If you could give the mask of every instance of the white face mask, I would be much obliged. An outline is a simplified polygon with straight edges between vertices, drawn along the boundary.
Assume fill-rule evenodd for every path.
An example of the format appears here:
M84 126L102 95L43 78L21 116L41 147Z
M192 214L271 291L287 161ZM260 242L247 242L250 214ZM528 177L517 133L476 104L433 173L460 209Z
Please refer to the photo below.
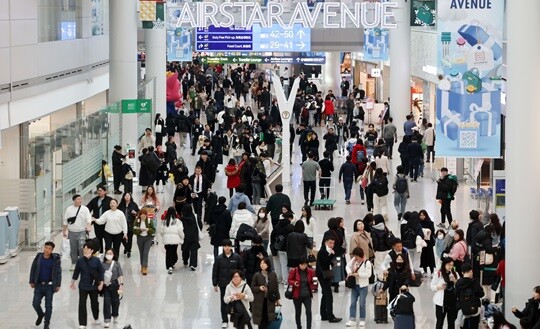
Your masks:
M444 238L444 235L442 234L440 234L436 237L441 240Z
M258 214L259 218L265 218L265 214L264 213L260 213Z
M112 260L113 259L113 255L109 254L106 254L105 256L107 260Z

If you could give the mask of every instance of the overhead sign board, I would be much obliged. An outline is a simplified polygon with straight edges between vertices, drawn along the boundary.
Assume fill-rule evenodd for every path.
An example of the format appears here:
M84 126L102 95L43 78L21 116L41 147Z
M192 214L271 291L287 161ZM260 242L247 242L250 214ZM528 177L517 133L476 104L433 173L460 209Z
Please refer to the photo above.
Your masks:
M203 28L210 25L227 28L234 26L239 27L250 27L257 24L263 27L271 27L276 24L284 28L289 28L299 23L304 27L314 28L320 21L323 28L336 28L359 27L372 28L376 27L385 28L395 28L393 8L397 8L398 4L394 2L357 2L353 3L335 2L318 2L311 7L307 1L297 1L294 7L282 2L270 1L264 6L257 2L225 2L219 4L212 2L199 1L195 2L184 2L181 7L181 11L177 23L177 27ZM291 11L289 16L282 13Z
M207 27L196 29L196 51L216 52L229 51L262 51L291 52L310 51L311 45L311 30L298 24L286 29L276 24L271 27L263 27L259 25L254 25L251 27L217 27L212 25Z
M209 56L205 57L201 57L200 59L202 63L207 64L228 64L232 63L251 64L319 64L325 64L326 59L323 57L315 57L311 58L307 57L283 56Z

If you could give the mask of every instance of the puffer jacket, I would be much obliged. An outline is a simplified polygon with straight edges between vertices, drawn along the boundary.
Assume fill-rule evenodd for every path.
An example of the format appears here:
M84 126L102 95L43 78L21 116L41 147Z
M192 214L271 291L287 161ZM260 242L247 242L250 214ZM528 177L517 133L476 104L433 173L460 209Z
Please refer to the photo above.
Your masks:
M229 231L229 235L231 239L236 239L237 234L239 228L241 224L246 224L250 226L254 225L253 224L253 214L249 211L246 209L240 209L235 211L232 218L232 222L231 227Z
M176 245L183 244L184 240L184 232L183 225L181 221L177 219L172 219L168 227L165 220L160 228L160 233L163 239L163 243L166 245Z

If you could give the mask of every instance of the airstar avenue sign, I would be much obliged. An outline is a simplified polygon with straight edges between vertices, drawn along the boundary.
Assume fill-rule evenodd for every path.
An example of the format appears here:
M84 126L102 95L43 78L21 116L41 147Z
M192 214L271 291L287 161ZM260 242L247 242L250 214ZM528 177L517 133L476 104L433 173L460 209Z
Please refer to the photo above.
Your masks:
M357 27L372 28L379 27L384 29L395 28L393 8L397 8L398 4L394 2L357 2L351 7L343 3L326 3L318 2L313 6L308 6L307 1L298 1L293 8L277 2L268 2L265 8L257 2L225 2L219 5L212 2L199 2L193 3L185 2L181 8L177 23L177 27L203 28L212 25L216 27L234 27L241 28L250 27L254 24L258 24L264 27L272 27L275 23L284 28L289 28L297 24L301 24L305 27L314 28L317 22L322 20L322 28L336 28Z

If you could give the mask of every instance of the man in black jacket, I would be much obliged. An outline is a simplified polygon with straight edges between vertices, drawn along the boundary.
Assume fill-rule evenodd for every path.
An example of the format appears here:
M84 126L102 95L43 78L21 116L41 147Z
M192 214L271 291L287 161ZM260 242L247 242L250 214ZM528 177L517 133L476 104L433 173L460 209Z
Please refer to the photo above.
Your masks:
M211 243L214 247L214 257L217 258L219 254L218 255L219 246L221 246L223 241L229 238L229 233L231 226L232 222L232 218L231 214L227 209L226 203L226 199L223 195L218 198L218 204L211 208L211 214L209 218L209 224L212 229L208 232L211 234Z
M204 174L208 180L209 182L209 188L211 188L213 183L215 182L216 174L215 167L213 161L209 158L208 151L202 151L200 157L200 158L196 164L196 166L200 167L202 170L202 174Z
M460 327L466 329L476 329L479 327L480 317L480 310L481 302L480 298L484 297L484 292L479 282L476 278L473 278L473 274L472 267L468 264L464 264L462 267L463 276L456 282L455 291L458 302L458 307L463 315L468 316L463 321Z
M228 323L227 304L225 304L224 299L225 292L227 285L232 281L232 272L236 270L244 271L244 267L240 256L232 251L232 244L231 240L227 239L222 241L223 252L215 259L212 274L212 283L214 287L214 291L217 292L219 287L220 292L222 328L226 328Z
M43 252L37 254L33 261L31 268L29 280L30 287L34 289L34 295L32 304L38 316L38 318L34 324L38 327L45 318L44 329L49 329L52 312L53 294L59 291L61 286L61 278L62 274L61 265L61 258L59 254L53 252L55 246L53 242L49 241L44 244ZM40 303L45 296L45 311L44 313Z
M320 305L320 313L322 321L328 321L331 323L336 323L341 321L343 319L335 317L333 310L333 298L331 286L333 274L332 273L332 267L335 261L335 254L333 249L335 242L334 238L328 236L324 242L324 246L320 249L317 255L316 272L322 291L322 295Z
M471 246L471 250L476 243L476 237L480 231L482 231L484 227L480 219L480 214L479 212L475 210L471 210L469 213L469 217L471 222L468 224L468 228L466 234L466 241L468 246Z
M410 177L412 181L416 182L419 175L419 169L422 162L423 157L423 153L422 148L416 137L412 137L412 143L408 145L407 150L409 160L410 170Z
M287 261L288 263L286 248L286 241L289 234L294 230L294 226L292 225L293 213L286 213L273 229L270 236L270 247L273 257L274 262L274 266L278 280L282 282L287 282L289 271L288 273Z
M107 195L107 186L99 185L97 189L98 196L94 197L88 204L87 207L92 215L92 219L98 219L104 213L108 210L110 210L110 203L113 199ZM99 244L95 248L99 247L99 252L103 254L103 241L105 237L105 224L101 225L94 223L93 225L96 237L95 241Z
M339 183L343 182L345 193L346 204L350 204L350 200L352 187L355 180L357 176L357 170L356 166L352 162L352 158L349 154L346 158L346 162L341 166L339 173Z
M325 141L325 148L326 152L328 152L330 160L333 161L333 155L334 151L338 149L338 136L334 133L334 129L333 128L329 128L327 133L322 137Z
M329 198L330 194L330 186L331 180L330 178L334 169L333 162L329 153L326 150L323 154L324 159L319 161L319 165L321 169L321 176L319 182L319 187L321 195L321 199ZM325 186L326 188L326 194L325 191Z
M283 193L283 187L281 184L277 184L275 188L275 193L269 197L266 207L266 210L270 213L272 225L275 228L279 220L279 216L280 216L282 212L281 210L284 205L291 207L291 202L289 196Z
M195 214L197 215L197 220L200 228L202 226L202 218L203 200L207 200L206 199L208 195L208 190L211 186L210 182L207 177L203 173L201 166L197 165L194 173L190 178L190 184L192 187L192 202Z

